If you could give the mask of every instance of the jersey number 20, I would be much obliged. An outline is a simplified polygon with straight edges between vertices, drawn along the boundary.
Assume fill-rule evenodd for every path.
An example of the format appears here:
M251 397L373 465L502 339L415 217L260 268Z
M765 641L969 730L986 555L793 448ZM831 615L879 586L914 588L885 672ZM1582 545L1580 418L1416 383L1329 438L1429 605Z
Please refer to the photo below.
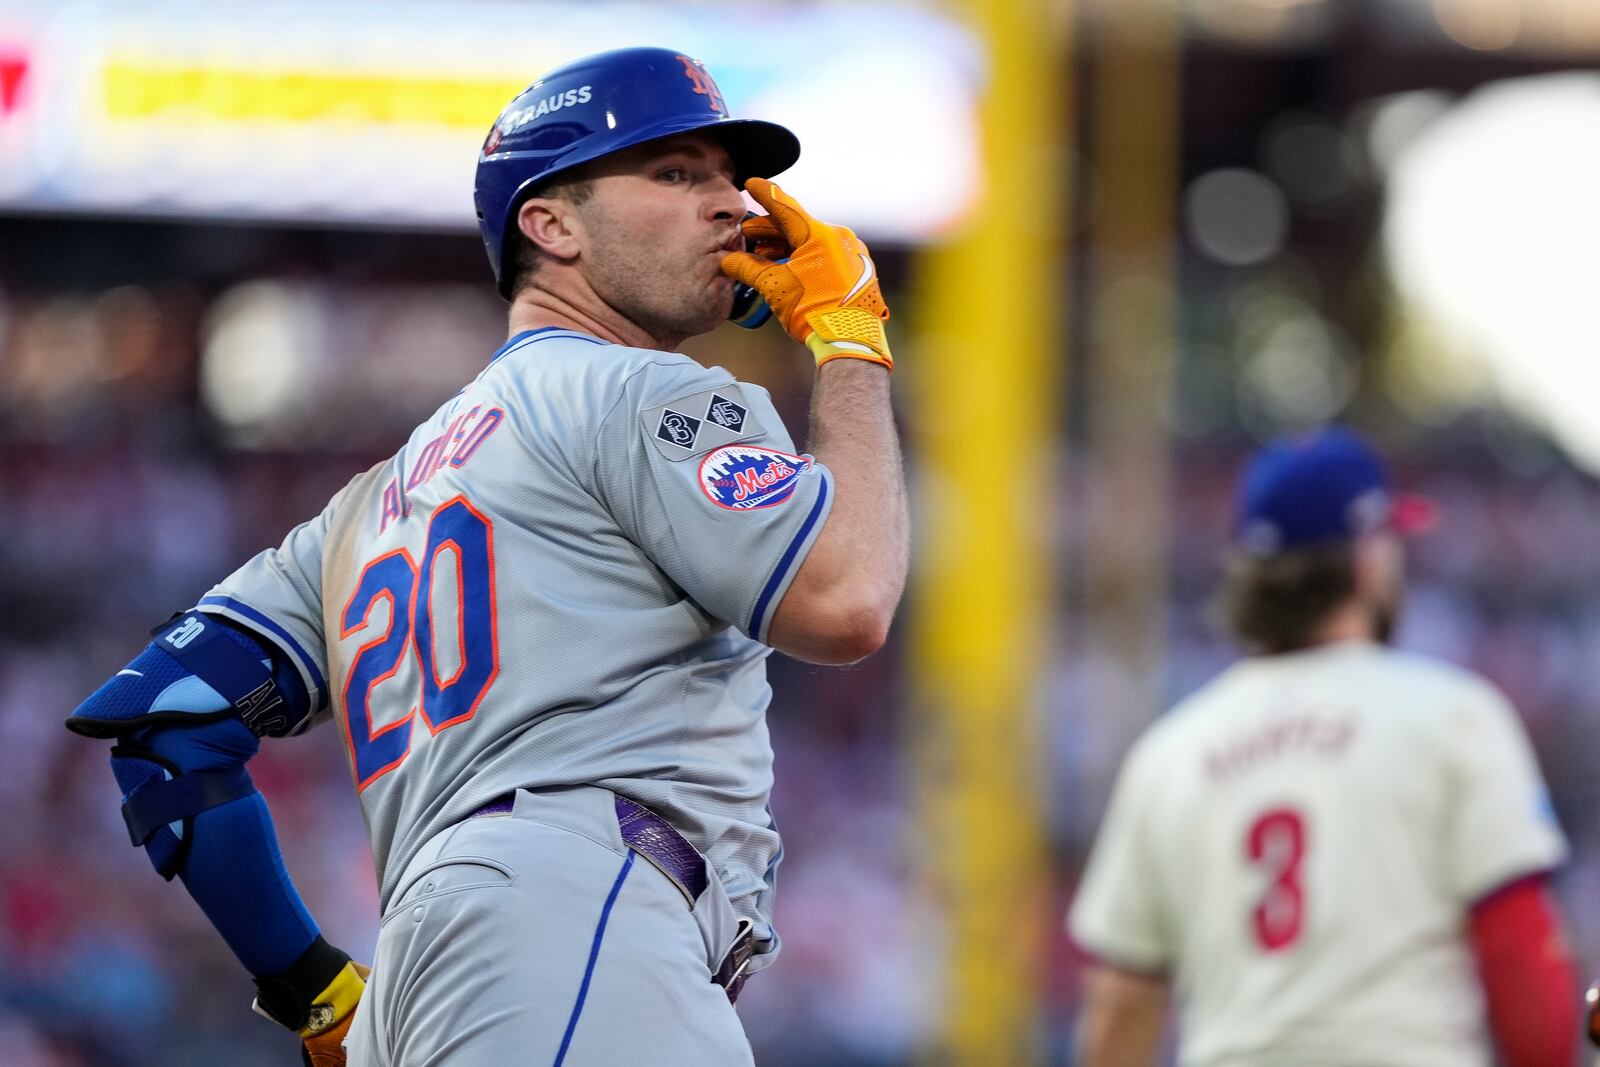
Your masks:
M1301 879L1307 841L1304 818L1297 809L1279 808L1262 813L1251 825L1245 841L1247 859L1267 875L1270 882L1252 910L1252 926L1258 946L1266 952L1280 951L1293 945L1301 935L1305 916L1305 894Z
M403 547L368 562L341 617L342 639L366 627L377 603L387 600L389 620L385 630L360 647L351 665L342 695L358 792L403 762L409 753L414 721L419 713L432 735L471 718L498 672L492 523L460 495L439 507L431 517L421 568ZM401 719L374 729L371 708L374 688L400 670L409 649L416 653L421 681L419 700ZM439 677L435 640L436 606L433 595L438 567L455 567L457 659L450 678Z

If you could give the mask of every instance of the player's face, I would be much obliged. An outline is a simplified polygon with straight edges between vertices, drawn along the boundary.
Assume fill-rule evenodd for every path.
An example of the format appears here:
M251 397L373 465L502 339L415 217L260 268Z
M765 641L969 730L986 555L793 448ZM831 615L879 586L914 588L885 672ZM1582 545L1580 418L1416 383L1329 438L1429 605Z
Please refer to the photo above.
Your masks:
M725 252L742 247L739 227L746 205L734 181L734 166L725 148L709 134L691 134L617 154L598 165L592 179L592 196L580 207L584 242L581 260L591 287L609 305L659 339L678 340L710 331L726 319L732 307L733 284L718 268Z

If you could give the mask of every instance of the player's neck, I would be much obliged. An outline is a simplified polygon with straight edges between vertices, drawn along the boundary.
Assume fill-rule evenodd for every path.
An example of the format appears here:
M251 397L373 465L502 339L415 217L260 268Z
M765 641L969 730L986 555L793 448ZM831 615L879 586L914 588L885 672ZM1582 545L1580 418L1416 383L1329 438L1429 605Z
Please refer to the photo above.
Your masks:
M1368 643L1377 639L1376 624L1370 608L1358 599L1351 599L1332 611L1324 623L1316 631L1310 643L1314 646L1356 641Z
M550 289L530 286L518 292L509 311L509 337L532 330L552 327L580 332L615 344L636 348L675 351L685 338L677 337L660 338L619 314L591 293L570 297Z

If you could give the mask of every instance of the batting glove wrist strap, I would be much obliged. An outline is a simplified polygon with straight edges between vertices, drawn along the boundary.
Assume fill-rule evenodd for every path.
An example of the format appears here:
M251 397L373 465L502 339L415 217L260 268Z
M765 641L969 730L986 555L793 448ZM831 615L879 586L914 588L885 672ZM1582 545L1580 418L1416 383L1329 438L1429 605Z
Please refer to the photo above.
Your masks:
M835 311L814 313L806 318L813 331L805 342L819 367L833 359L850 358L875 362L892 371L894 365L881 320L868 312L844 307Z
M320 937L287 969L277 976L256 976L257 995L252 1007L256 1012L303 1036L326 1029L352 1010L359 999L364 982L358 982L352 991L349 976L356 974L349 956Z
M751 178L745 188L769 214L746 219L742 227L750 252L730 252L721 261L723 273L759 291L790 336L811 348L819 363L834 358L862 358L893 368L883 324L889 315L867 245L847 228L825 223L809 215L792 197L764 178Z

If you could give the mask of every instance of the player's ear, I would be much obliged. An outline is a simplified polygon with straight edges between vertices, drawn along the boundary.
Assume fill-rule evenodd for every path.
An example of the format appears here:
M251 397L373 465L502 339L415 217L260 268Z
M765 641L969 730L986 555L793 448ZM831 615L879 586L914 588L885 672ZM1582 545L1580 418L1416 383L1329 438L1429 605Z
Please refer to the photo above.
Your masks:
M576 258L581 250L582 222L575 204L563 197L536 197L528 198L520 207L518 213L518 226L523 235L542 252L554 258L569 261Z

